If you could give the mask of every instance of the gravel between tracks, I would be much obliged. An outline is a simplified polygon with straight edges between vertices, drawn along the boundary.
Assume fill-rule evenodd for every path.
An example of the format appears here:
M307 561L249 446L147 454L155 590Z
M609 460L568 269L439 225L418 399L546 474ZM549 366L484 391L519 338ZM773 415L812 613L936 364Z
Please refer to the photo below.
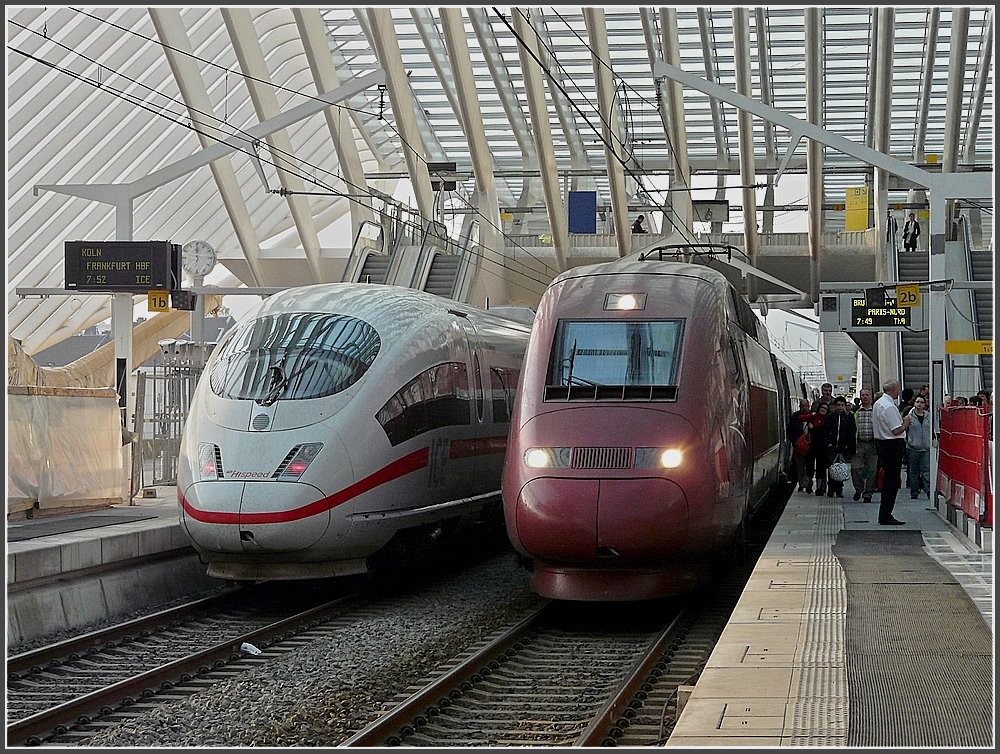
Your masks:
M538 599L528 589L529 576L509 550L430 584L416 585L379 602L378 610L351 626L284 655L180 701L167 703L87 739L84 745L114 747L265 746L335 746L369 723L396 695L478 641L485 640L518 621Z

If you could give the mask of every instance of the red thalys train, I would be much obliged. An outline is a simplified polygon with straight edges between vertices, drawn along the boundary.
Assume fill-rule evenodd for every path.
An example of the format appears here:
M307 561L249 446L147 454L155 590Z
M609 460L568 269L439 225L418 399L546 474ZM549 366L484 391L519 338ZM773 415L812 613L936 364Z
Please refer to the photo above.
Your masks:
M779 363L770 350L765 328L723 274L704 265L667 261L619 261L575 268L559 275L542 296L531 332L513 415L502 483L506 528L516 550L532 562L532 590L546 597L570 600L648 600L690 591L701 583L712 558L742 539L747 521L785 470L791 454L783 431L793 402L804 390L792 367Z

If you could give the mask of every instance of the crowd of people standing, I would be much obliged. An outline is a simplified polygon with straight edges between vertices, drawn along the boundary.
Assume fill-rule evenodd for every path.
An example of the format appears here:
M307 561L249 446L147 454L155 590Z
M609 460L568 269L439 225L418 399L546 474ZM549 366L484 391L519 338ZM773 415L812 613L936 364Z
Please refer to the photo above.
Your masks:
M907 469L907 484L911 499L918 499L921 494L931 495L930 467L931 429L929 384L917 389L902 389L898 380L886 380L877 401L870 388L862 388L852 403L844 396L834 396L832 383L823 383L819 397L812 403L803 398L789 420L787 434L794 448L791 477L800 492L838 498L844 497L845 464L849 464L853 491L853 501L870 503L875 493L880 492L879 523L883 525L902 524L892 516L896 495L902 485L901 470ZM958 400L946 399L945 405L976 405L983 411L992 412L992 395L982 389L972 398ZM840 468L831 470L836 463Z

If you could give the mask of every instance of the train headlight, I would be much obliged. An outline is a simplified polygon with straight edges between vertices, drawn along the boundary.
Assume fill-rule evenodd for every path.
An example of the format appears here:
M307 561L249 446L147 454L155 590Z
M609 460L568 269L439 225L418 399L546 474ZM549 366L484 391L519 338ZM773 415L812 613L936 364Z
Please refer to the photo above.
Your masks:
M524 454L524 462L530 468L566 468L570 467L571 453L570 447L559 447L553 448L538 447L534 448L529 448Z
M200 481L218 480L219 476L219 472L217 458L217 447L212 443L199 443L199 459Z
M663 451L660 457L660 463L665 468L677 468L683 463L683 454L681 450L675 448L671 448Z
M678 448L636 448L635 457L635 468L658 468L675 469L683 464L683 451Z
M299 479L319 453L323 446L323 443L308 443L300 445L296 448L293 448L294 454L277 477L282 480L289 480L294 481Z
M604 308L606 310L619 310L623 311L644 310L646 299L646 293L606 293Z

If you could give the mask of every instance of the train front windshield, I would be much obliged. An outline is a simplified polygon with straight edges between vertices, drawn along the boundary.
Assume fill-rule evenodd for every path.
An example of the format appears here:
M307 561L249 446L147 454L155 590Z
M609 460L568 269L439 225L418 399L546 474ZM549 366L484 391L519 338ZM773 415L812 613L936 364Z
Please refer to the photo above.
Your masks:
M602 386L668 386L676 383L683 329L683 320L651 321L585 321L561 320L557 326L547 382L551 386L593 385Z
M255 400L265 405L281 400L300 400L324 397L343 391L359 380L373 362L380 348L380 339L374 328L366 322L350 316L320 313L283 313L258 318L244 324L223 347L211 370L210 383L213 392L223 398Z

